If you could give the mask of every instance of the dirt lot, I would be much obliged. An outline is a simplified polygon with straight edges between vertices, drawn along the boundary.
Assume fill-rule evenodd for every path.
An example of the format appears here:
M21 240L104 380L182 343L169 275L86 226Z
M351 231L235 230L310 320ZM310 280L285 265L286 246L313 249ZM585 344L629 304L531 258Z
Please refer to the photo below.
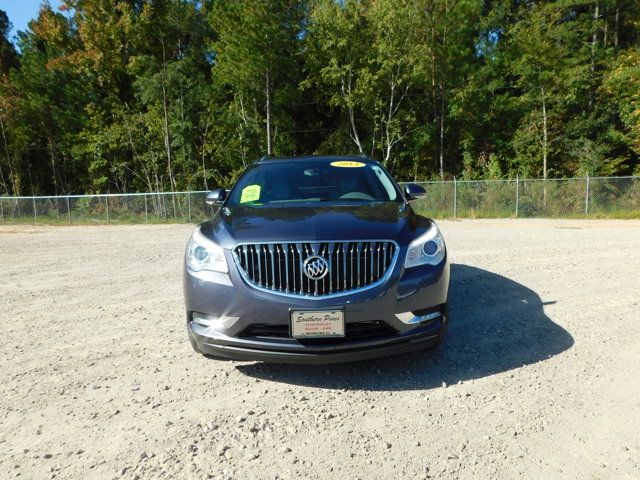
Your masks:
M194 354L186 338L181 293L181 257L191 226L0 227L0 478L283 478L590 479L639 479L640 475L640 221L441 221L453 262L451 296L453 322L446 345L439 351L342 366L304 367L213 361Z

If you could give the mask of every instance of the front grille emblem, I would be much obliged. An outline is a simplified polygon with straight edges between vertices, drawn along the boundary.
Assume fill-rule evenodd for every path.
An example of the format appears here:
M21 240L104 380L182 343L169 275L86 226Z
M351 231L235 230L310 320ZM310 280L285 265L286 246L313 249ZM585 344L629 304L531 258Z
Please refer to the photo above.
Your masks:
M327 262L324 258L317 255L314 255L309 257L304 261L303 265L303 269L307 277L312 280L319 280L325 277L329 271L329 267Z

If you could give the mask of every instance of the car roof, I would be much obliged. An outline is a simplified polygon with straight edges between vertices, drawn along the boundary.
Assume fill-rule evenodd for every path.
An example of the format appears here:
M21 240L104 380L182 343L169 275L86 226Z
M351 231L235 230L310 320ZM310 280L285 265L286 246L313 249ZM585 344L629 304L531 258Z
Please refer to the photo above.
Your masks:
M307 155L305 156L277 157L264 156L255 162L257 164L278 163L301 162L322 160L333 161L356 161L371 164L376 164L380 163L364 155L346 155L342 156L338 155Z

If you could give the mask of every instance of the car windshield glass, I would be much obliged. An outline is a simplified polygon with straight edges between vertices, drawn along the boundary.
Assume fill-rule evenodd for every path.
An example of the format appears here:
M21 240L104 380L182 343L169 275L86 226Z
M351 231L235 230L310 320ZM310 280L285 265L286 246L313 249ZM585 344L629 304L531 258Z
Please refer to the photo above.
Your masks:
M382 202L401 201L399 191L387 173L378 164L352 161L325 159L312 160L290 161L257 164L252 167L241 177L232 191L227 205L241 205L262 206L268 204L334 202L341 204L355 202Z

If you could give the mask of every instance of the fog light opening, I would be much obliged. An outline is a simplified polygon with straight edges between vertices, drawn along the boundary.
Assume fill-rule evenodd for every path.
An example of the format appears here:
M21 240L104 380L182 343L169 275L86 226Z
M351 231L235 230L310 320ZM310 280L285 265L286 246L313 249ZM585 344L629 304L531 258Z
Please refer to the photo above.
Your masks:
M221 328L225 329L231 327L240 317L234 317L223 315L212 315L193 311L191 317L193 323L204 327L217 329Z
M420 312L414 312L408 312L398 313L394 315L404 323L409 325L414 324L419 324L432 321L438 318L442 315L441 312L437 311L426 313L422 315L418 314Z
M209 315L198 312L193 312L191 318L193 323L206 327L210 326L216 321L218 317L216 316Z
M419 317L416 317L420 319L420 323L421 323L429 321L436 319L442 315L440 312L433 312Z

